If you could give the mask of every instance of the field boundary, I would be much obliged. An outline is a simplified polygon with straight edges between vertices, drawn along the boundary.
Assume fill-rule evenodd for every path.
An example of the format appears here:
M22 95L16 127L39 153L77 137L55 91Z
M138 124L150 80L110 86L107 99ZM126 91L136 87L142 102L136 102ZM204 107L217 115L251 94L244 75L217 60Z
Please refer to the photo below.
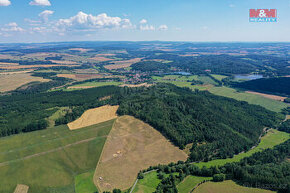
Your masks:
M96 184L94 179L96 178L94 177L96 174L97 168L102 157L104 150L105 147L107 143L107 139L106 139L105 143L103 147L98 161L96 166L93 178L93 182L98 190L99 192L100 189L97 184L97 182ZM112 130L115 126L116 121L118 118L119 117L115 118L114 122L110 131L107 136L107 137L108 139L108 137L112 131Z
M5 154L10 153L16 151L25 150L23 149L28 149L35 146L40 145L46 144L51 142L54 141L60 140L75 136L81 133L85 133L95 129L99 129L104 128L109 126L110 124L106 125L105 125L101 127L93 128L87 130L79 131L78 132L78 133L68 136L64 137L60 137L48 140L48 141L41 143L39 143L31 145L21 148L17 148L13 150L8 151L0 152L0 154ZM10 137L12 136L8 136L6 137ZM89 127L91 127L90 125Z
M94 137L87 139L75 142L75 143L68 144L64 146L60 147L47 151L35 154L30 155L22 158L13 160L0 163L0 167L2 167L10 164L11 163L12 163L25 160L32 158L37 157L44 155L62 150L68 147L69 147L80 144L84 143L89 142L96 139L108 137L106 136L102 136L100 137Z

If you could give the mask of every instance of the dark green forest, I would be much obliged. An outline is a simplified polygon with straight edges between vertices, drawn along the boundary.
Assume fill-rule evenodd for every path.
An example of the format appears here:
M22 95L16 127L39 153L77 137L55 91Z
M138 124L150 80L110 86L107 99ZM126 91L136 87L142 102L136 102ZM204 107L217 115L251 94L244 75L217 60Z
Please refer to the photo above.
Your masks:
M108 101L99 101L98 99L105 96L112 95L119 92L119 88L112 86L107 86L107 87L87 89L85 90L68 92L58 91L53 92L37 93L19 93L0 97L0 136L6 136L23 132L27 132L37 130L44 129L47 127L47 123L46 118L52 115L57 110L58 109L54 107L70 107L73 111L66 115L66 119L61 121L65 123L74 120L80 116L84 111L90 108L94 108L105 104Z
M280 77L278 78L265 78L248 81L243 82L233 85L236 87L244 89L250 90L267 93L285 95L287 96L290 95L290 77Z
M173 142L178 147L183 148L188 144L193 143L191 150L190 161L207 161L213 159L231 157L235 154L248 150L257 143L260 135L265 127L270 127L276 124L281 120L279 115L256 105L250 105L246 102L236 101L236 100L213 95L208 92L194 92L186 88L180 88L173 85L165 84L160 84L152 87L136 89L124 88L121 93L118 100L120 105L118 112L119 115L131 115L148 123Z

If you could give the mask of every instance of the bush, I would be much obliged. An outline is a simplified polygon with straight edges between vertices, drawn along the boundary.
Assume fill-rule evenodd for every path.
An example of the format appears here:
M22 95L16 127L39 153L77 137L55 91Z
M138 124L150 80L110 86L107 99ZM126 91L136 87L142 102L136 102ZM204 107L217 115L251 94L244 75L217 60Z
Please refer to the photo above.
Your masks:
M214 175L213 176L213 181L216 182L221 182L225 180L225 174L216 174Z

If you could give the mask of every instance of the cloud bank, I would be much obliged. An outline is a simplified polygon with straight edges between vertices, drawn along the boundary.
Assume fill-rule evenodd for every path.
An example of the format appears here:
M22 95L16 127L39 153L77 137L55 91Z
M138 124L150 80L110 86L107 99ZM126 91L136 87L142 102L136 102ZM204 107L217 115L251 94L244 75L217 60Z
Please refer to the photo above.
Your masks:
M9 6L11 4L10 0L0 0L0 6Z
M51 4L49 0L34 0L29 3L30 5L41 6L51 6Z

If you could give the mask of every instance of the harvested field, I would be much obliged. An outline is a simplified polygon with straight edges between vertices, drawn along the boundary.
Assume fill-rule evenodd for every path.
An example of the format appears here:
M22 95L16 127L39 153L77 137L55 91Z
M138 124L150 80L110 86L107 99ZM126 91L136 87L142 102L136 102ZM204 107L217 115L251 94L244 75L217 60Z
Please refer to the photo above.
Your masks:
M58 64L77 64L77 62L71 61L57 60L49 60L52 62Z
M181 160L185 161L187 159L187 155L177 147L173 146L169 141L156 130L149 125L131 116L122 116L117 119L108 137L99 163L98 163L94 177L94 182L101 192L106 191L112 191L113 188L117 188L125 190L132 186L139 171L153 165L164 164Z
M44 65L12 65L0 66L0 69L12 70L17 69L23 69L38 68L56 67L57 66L70 66L68 67L77 66L79 65L68 65L52 64L46 64Z
M99 72L98 70L91 68L87 69L76 69L72 71L75 72L77 74L95 74Z
M246 93L248 93L262 96L266 98L267 98L279 101L284 101L284 99L288 98L286 97L282 97L277 95L273 95L261 93L252 91L246 91Z
M114 64L112 64L104 66L107 69L111 70L125 68L129 67L133 64L141 61L142 58L135 58L133 59L121 61L115 61Z
M28 73L19 73L17 74L6 74L4 75L0 74L0 92L5 92L14 90L21 86L31 82L38 81L42 82L46 82L50 81L48 79L44 79L40 77L36 77L32 76Z
M228 181L220 182L207 182L197 187L198 188L194 190L194 193L274 193L273 191L255 188L251 188L238 185L234 182L229 180Z
M18 74L28 73L32 71L31 70L28 70L24 71L12 71L4 72L0 72L0 75L5 75Z
M0 59L12 59L13 57L14 56L8 55L0 54Z
M5 65L19 65L19 63L10 63L4 62L0 62L0 66Z
M89 126L104 122L112 119L117 118L116 112L119 106L112 106L106 105L104 106L92 109L85 111L81 117L76 120L72 122L67 124L70 130L73 130Z
M98 62L101 62L113 60L113 59L108 58L103 55L99 56L101 55L96 55L96 56L89 59L94 60Z
M99 74L59 74L56 76L61 77L73 79L80 81L85 80L99 78L104 78L104 76Z
M15 193L27 193L29 188L27 185L18 184L14 192Z

